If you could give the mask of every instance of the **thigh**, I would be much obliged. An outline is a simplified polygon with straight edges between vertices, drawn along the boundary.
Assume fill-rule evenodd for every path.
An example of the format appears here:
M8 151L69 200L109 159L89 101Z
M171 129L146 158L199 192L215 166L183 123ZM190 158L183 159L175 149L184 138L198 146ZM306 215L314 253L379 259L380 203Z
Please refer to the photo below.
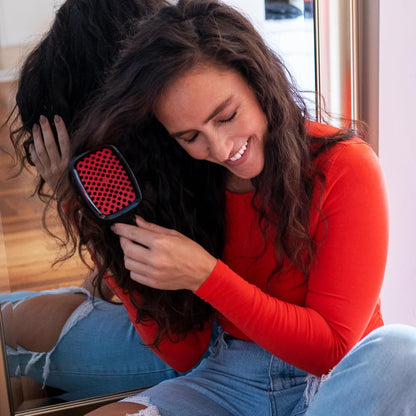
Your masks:
M0 294L0 303L5 326L6 342L14 348L18 345L28 350L36 352L46 352L51 350L56 343L65 324L68 319L77 307L87 299L90 295L85 289L77 287L70 287L57 289L40 291L20 291Z
M81 293L90 296L90 293L84 288L76 286L72 286L70 287L66 287L55 289L51 289L39 291L24 291L8 292L0 293L0 305L11 304L15 307L25 300L30 299L44 295L59 294L70 294L75 293L79 294Z
M128 313L122 305L109 303L100 299L96 299L88 302L80 307L69 320L68 324L51 354L47 381L48 385L58 385L61 389L74 392L78 391L83 395L96 395L141 388L154 385L166 379L178 376L178 373L166 364L149 348L144 344L128 317Z
M57 342L49 351L40 353L20 347L8 350L9 362L13 364L14 372L27 376L41 383L67 392L61 398L65 400L71 400L152 386L164 380L178 376L177 372L163 362L142 341L129 319L127 311L122 305L110 303L100 299L93 299L88 297L69 316L62 328ZM39 294L36 298L44 297ZM17 306L24 306L24 302Z
M172 380L168 380L143 392L139 395L127 398L119 403L142 405L152 410L152 416L209 416L213 415L218 416L232 416L246 414L233 412L218 394L221 390L213 386L211 390L206 389L200 384L195 384L184 376ZM121 412L120 416L125 416Z
M229 416L233 415L244 416L260 415L265 416L289 416L302 413L303 405L298 405L302 398L305 386L305 373L276 358L254 343L233 339L228 339L221 334L212 349L210 356L205 359L192 371L187 375L171 380L166 381L133 397L125 398L126 402L133 402L144 405L155 406L162 416L184 415L220 415ZM300 410L293 413L296 409Z
M47 352L51 350L57 342L65 324L76 308L89 298L84 294L78 293L69 293L67 294L46 294L30 298L20 303L14 308L13 315L13 322L16 344L21 346L26 349L37 352Z

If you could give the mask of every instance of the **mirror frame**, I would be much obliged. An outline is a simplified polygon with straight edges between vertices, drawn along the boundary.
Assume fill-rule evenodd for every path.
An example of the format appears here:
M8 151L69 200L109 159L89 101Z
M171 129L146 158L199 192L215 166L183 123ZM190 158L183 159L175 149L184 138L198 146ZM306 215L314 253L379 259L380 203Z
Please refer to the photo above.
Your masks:
M315 62L316 88L318 105L317 120L321 121L324 117L318 108L324 108L329 114L347 119L362 120L368 124L368 141L376 153L378 153L378 143L379 61L379 20L380 0L315 0L314 8L315 18Z
M315 69L317 101L331 114L341 114L346 118L361 119L369 125L369 142L377 154L378 148L378 84L379 0L368 1L364 0L314 0L315 50ZM63 416L73 414L75 409L85 412L100 406L123 398L138 390L79 400L22 411L14 412L5 350L2 320L0 312L0 415L5 416L33 416L38 415ZM317 121L323 120L323 114L317 112Z

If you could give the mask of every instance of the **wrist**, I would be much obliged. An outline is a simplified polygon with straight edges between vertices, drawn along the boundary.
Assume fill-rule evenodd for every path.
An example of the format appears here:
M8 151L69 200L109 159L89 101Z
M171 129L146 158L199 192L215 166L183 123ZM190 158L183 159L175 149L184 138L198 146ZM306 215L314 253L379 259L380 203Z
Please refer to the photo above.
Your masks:
M210 260L207 263L205 268L204 266L204 272L201 273L201 278L194 281L193 287L191 290L194 292L198 291L201 286L202 286L212 273L215 268L217 263L217 259L216 258L211 256Z

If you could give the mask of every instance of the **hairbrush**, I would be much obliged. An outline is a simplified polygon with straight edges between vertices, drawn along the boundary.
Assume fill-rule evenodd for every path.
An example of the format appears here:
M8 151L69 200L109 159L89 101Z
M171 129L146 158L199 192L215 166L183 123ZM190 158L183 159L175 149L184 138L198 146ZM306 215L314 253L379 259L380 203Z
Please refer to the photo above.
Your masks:
M107 221L116 222L134 223L134 211L140 203L142 199L142 193L133 172L124 158L115 146L111 145L107 145L94 150L86 152L72 159L70 163L70 173L74 186L92 211L99 219Z

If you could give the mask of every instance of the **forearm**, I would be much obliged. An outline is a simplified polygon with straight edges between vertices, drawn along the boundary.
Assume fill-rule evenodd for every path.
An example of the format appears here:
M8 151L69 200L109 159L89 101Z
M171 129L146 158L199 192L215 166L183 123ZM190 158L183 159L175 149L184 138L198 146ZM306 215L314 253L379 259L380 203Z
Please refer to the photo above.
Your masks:
M262 260L262 256L252 256L256 261L241 264L237 261L245 244L251 247L252 241L233 245L233 251L227 254L239 274L220 262L205 283L195 293L214 307L241 333L273 354L293 365L320 376L334 366L364 334L377 306L385 269L388 241L388 219L384 185L377 158L368 150L367 144L353 143L342 148L330 161L324 195L318 191L313 206L320 207L311 211L310 228L318 249L308 275L299 281L295 277L301 272L292 265L268 281L269 271L274 269L273 260ZM295 296L299 287L304 287L302 296ZM252 270L258 270L257 275L250 274Z

